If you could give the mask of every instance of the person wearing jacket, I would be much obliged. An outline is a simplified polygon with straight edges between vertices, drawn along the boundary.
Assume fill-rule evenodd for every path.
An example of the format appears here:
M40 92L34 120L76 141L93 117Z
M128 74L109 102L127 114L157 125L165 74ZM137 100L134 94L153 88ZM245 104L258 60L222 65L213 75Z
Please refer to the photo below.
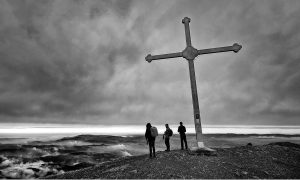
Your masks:
M155 137L152 137L151 132L151 127L152 127L150 123L147 123L146 128L145 136L147 143L149 146L150 157L151 159L153 153L153 157L156 157L155 152Z
M181 149L183 150L184 149L183 142L185 143L185 148L188 149L186 137L186 133L185 135L186 130L185 125L184 127L182 122L180 122L180 126L178 127L178 131L180 135L181 145Z
M165 144L167 148L165 151L170 151L170 144L169 139L170 141L170 136L172 136L172 130L170 129L168 124L165 124L166 130L164 133L163 138L165 140Z

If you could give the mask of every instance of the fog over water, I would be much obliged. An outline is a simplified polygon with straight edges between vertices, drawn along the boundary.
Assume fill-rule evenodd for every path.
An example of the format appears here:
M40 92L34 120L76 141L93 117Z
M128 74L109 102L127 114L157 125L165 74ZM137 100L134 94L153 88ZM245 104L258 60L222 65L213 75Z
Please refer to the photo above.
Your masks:
M111 126L103 125L83 125L77 124L73 125L69 124L47 124L49 125L41 124L3 124L0 128L0 137L21 137L38 138L36 137L51 139L55 139L55 138L73 135L87 134L104 135L113 135L117 136L119 135L123 136L132 135L143 135L145 132L145 126L141 125L109 125ZM262 126L226 125L203 125L203 134L227 134L231 133L236 134L300 134L300 126ZM191 134L195 133L194 125L186 125L187 133ZM165 129L164 125L158 125L152 124L157 127L160 134L164 134ZM178 125L171 124L170 127L176 134L177 132Z

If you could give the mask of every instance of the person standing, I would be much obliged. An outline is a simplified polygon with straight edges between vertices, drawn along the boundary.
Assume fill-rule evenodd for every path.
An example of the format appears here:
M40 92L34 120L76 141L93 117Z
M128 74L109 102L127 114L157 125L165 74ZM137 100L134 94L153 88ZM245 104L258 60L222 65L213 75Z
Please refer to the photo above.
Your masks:
M165 124L166 130L164 133L163 138L165 140L165 144L167 148L165 151L170 151L170 142L169 142L171 135L172 137L173 132L169 127L169 125L167 124Z
M185 148L188 149L186 137L186 133L185 135L186 130L185 125L184 127L182 122L180 122L180 126L178 127L178 131L180 135L181 145L181 149L183 150L184 149L183 142L185 143Z
M152 136L151 131L151 127L152 127L150 123L147 123L146 128L145 136L147 143L149 146L150 157L151 159L153 153L153 157L156 157L155 152L155 137Z

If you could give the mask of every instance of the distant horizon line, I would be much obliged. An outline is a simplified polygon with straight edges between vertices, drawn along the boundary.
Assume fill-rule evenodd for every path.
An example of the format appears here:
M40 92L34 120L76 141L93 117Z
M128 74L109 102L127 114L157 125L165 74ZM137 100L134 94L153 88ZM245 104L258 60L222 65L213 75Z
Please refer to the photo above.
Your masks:
M70 124L24 124L0 123L0 134L91 134L114 135L130 135L141 134L145 133L145 125L104 125ZM300 134L300 126L296 126L260 125L202 125L203 133L206 134L270 134ZM195 126L192 124L185 125L187 133L195 133ZM160 125L155 125L161 135L165 130L164 124ZM178 125L170 124L170 128L173 129L173 133L177 133L177 129Z
M81 125L88 126L131 126L144 126L147 124L100 124L94 123L90 124L82 123L23 123L11 122L13 123L3 122L5 123L0 122L0 130L2 125L11 125L11 126L15 125L42 126L53 126L51 127L60 126L83 126ZM246 125L240 124L230 124L232 125L224 124L202 124L202 127L300 127L300 123L299 125L268 125L264 124L264 125L255 124L249 125L251 124ZM152 126L165 126L165 124L164 123L160 124L152 123L151 122ZM179 126L179 124L169 123L169 126ZM182 124L185 126L194 126L194 124Z

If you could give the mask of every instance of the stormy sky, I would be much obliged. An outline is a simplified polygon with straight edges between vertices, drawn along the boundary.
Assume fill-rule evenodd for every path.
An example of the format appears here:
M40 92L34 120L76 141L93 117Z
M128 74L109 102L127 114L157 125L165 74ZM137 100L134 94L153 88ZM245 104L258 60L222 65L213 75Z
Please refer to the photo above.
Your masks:
M195 66L202 123L207 125L222 124L231 125L300 125L300 30L300 2L296 0L261 0L257 1L243 0L202 0L159 0L155 1L143 0L53 0L49 1L29 0L0 0L0 123L73 123L96 124L144 124L148 122L158 124L183 122L188 125L193 123L192 103L187 60L180 58L149 62L144 59L147 54L158 54L182 51L185 47L184 25L180 21L186 16L191 18L190 27L193 47L199 49L231 45L236 42L244 46L239 53L231 52L198 56L195 60Z

